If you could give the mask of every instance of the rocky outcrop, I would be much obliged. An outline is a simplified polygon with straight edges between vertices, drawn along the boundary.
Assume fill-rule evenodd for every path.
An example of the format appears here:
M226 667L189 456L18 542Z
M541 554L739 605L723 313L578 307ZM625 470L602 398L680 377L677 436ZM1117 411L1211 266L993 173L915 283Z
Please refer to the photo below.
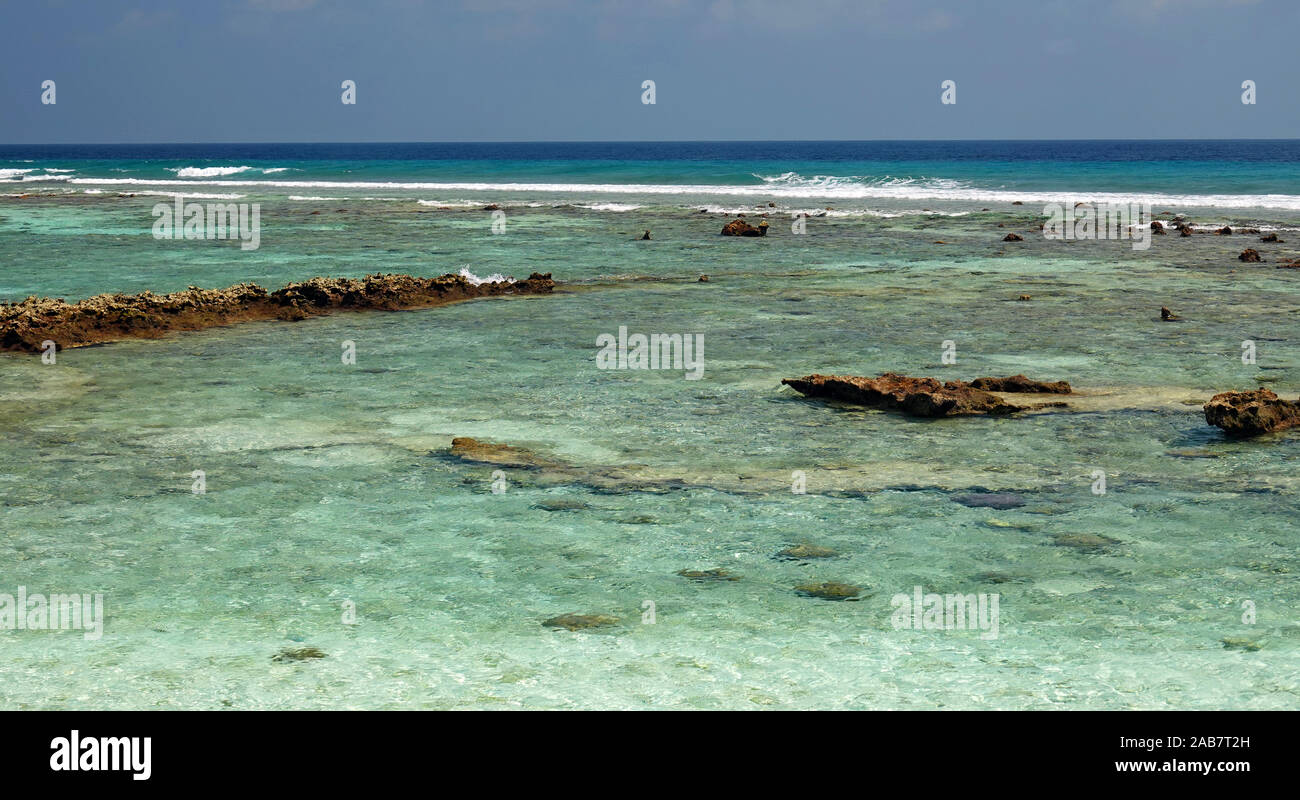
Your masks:
M1300 425L1300 399L1294 402L1282 399L1269 389L1260 389L1243 392L1226 392L1215 395L1203 408L1207 422L1222 429L1228 434L1235 437L1249 437L1286 429Z
M957 380L942 383L934 378L919 378L886 373L877 378L812 374L801 378L784 379L782 383L809 397L819 397L888 410L892 410L919 417L938 417L1011 414L1029 408L1012 404L985 389ZM1022 375L1009 378L994 378L976 379L986 385L1018 385ZM1042 384L1023 378L1026 386L1035 385L1052 388L1060 393L1069 392L1068 383Z
M1260 254L1255 250L1247 247L1238 257L1240 261L1250 263L1257 263L1261 261Z
M1283 241L1278 236L1276 232L1271 232L1259 238L1261 242L1270 243L1282 243Z
M1008 233L1003 239L1002 241L1007 242L1016 242L1023 241L1023 237L1017 234L1013 233Z
M1070 394L1072 390L1070 384L1064 381L1050 382L1033 381L1022 374L1002 378L988 377L976 378L968 384L973 388L991 392Z
M751 226L742 219L738 218L725 225L721 232L721 235L728 236L742 236L757 237L766 235L768 224L765 220L761 221L758 227Z
M555 285L549 274L533 273L527 280L473 283L464 276L449 274L433 278L377 274L360 279L317 277L270 292L254 284L243 284L223 289L203 289L195 287L162 296L147 292L135 295L115 294L98 295L73 304L60 299L30 297L20 302L0 304L0 349L40 352L44 341L54 341L58 349L133 338L156 338L175 330L195 330L244 321L273 319L296 320L340 310L403 310L429 307L487 296L550 293Z

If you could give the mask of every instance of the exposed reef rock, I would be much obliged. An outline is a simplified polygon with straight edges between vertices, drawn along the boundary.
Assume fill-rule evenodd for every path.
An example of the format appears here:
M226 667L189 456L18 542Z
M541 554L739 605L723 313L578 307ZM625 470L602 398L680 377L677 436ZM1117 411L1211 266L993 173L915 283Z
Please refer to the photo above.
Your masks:
M1260 254L1255 249L1247 248L1237 257L1241 262L1256 263L1261 261Z
M195 330L245 321L275 319L296 320L340 310L403 310L429 307L482 297L550 293L555 286L550 274L533 273L527 280L473 283L464 276L449 274L433 278L377 274L360 279L318 277L271 292L254 284L241 284L223 289L203 289L196 287L161 296L148 291L137 295L101 294L73 304L60 299L30 297L20 302L0 304L0 349L40 352L44 341L53 341L58 349L133 338L158 338L173 330Z
M1012 376L1001 378L987 377L977 378L969 383L973 388L991 392L1071 394L1072 390L1069 383L1064 381L1050 382L1033 381L1022 374Z
M1226 392L1215 395L1203 408L1207 422L1222 429L1229 435L1236 437L1250 437L1286 429L1300 425L1300 398L1293 402L1282 399L1270 390L1262 388L1253 391L1237 392Z
M877 378L815 374L793 379L783 379L782 383L807 396L825 398L922 417L937 417L1011 414L1031 407L1014 405L987 390L956 380L940 383L937 379L909 377L891 373L886 373ZM1069 391L1068 383L1041 384L1020 376L1008 378L983 378L976 381L995 386L1019 385L1021 379L1026 386L1054 387L1029 389L1025 391L1063 393Z
M1008 233L1003 239L1002 241L1007 242L1016 242L1023 241L1023 237L1017 234L1013 233Z
M722 230L720 235L731 236L742 236L757 237L766 235L768 224L765 220L761 221L758 227L751 226L742 219L738 218L726 224Z

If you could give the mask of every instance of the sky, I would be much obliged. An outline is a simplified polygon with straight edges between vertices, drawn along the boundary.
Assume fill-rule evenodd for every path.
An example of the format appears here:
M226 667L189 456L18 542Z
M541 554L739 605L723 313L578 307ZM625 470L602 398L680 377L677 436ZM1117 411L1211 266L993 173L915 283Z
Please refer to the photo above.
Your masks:
M1247 138L1300 138L1300 71L1294 65L1300 6L1297 0L1069 0L498 0L0 0L0 28L4 33L0 88L0 143L487 141ZM941 103L943 81L956 82L956 104ZM356 83L356 104L341 103L345 79ZM1255 81L1256 103L1241 103L1245 80ZM55 81L54 104L42 103L42 83ZM655 104L642 103L646 80L655 83Z

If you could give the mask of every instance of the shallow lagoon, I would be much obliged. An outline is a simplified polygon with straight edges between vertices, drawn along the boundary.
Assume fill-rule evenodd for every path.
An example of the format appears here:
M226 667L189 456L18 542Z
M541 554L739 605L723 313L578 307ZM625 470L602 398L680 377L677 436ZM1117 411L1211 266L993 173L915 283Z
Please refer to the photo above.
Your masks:
M90 643L74 632L0 631L0 706L27 708L605 708L1295 708L1300 692L1298 436L1232 443L1204 423L1198 405L1216 391L1264 384L1289 397L1299 393L1296 272L1235 260L1257 237L1158 237L1146 253L1121 243L1043 242L1029 206L926 203L944 213L813 218L800 238L778 223L766 240L717 237L725 217L643 199L643 209L598 212L555 197L507 197L508 234L493 237L487 212L416 203L296 201L253 193L263 204L262 249L243 254L230 242L158 243L147 236L151 199L69 195L0 203L3 296L94 294L385 272L551 272L565 284L551 297L486 300L417 312L346 314L294 323L261 323L62 352L52 367L31 356L0 355L1 589L105 593L105 637ZM1094 410L931 422L801 400L779 379L814 372L873 374L888 370L945 377L1016 374L1068 380L1091 395ZM705 376L596 370L596 338L624 326L643 333L703 333ZM1000 594L999 637L985 641L977 631L894 631L890 598L920 585L927 591ZM505 492L492 493L493 468L447 454L456 435L521 446L568 464L564 480L507 468ZM1197 208L1192 219L1300 229L1289 213ZM540 625L566 612L618 615L619 625L577 634ZM856 603L798 596L795 585L823 580L865 587ZM953 497L981 490L1018 492L1025 505L1005 510L961 506ZM838 558L800 562L772 558L801 541L836 549ZM726 568L741 580L693 583L676 571ZM326 658L274 663L279 651L317 646ZM595 478L616 467L642 479L621 488ZM1240 363L1242 340L1258 340L1259 364ZM1078 533L1116 540L1105 547L1070 546ZM357 365L340 363L342 341L357 342ZM941 341L957 343L957 365L941 364ZM1186 317L1179 325L1157 322L1161 304ZM206 495L190 492L194 469L206 472ZM1107 494L1092 494L1093 470L1107 473ZM806 473L807 494L790 491L794 471ZM1243 624L1243 600L1258 609L1255 625ZM654 602L655 624L643 624L644 601Z

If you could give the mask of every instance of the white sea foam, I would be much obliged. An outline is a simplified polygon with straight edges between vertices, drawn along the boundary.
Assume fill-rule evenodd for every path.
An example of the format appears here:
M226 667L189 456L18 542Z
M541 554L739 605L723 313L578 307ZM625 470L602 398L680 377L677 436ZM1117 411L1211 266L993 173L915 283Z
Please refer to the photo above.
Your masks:
M495 283L499 282L514 283L515 279L498 273L494 273L485 278L481 278L473 273L466 267L462 267L459 272L460 276L465 278L470 284L475 286L486 283Z
M217 177L238 174L254 168L247 166L237 166L233 167L196 167L168 168L168 171L174 172L179 178L200 178Z
M344 197L320 196L309 196L291 195L287 198L292 201L318 201L347 200L350 198Z
M275 174L283 172L288 171L289 168L270 168L262 170L263 174Z
M1019 201L1029 206L1063 202L1147 203L1161 207L1274 208L1300 211L1300 195L1182 194L1128 192L1029 191L979 187L950 179L919 179L890 177L859 180L851 176L817 176L807 179L788 173L765 181L764 185L589 184L577 183L524 183L357 181L185 180L129 178L115 179L72 177L71 183L107 186L152 186L197 185L217 187L264 188L268 190L301 189L425 191L435 193L470 191L498 194L509 193L604 195L645 195L752 198L771 200L821 200L828 203L870 199L943 202L1004 203ZM429 201L433 205L451 205ZM532 207L546 204L527 203Z
M28 168L6 168L4 169L0 169L0 180L5 179L21 179L25 174L33 172L35 170Z
M421 199L416 202L421 206L443 207L456 208L481 207L484 205L483 201L445 201L425 200Z
M208 193L186 192L154 191L142 191L135 193L141 195L177 197L184 199L217 199L232 200L243 199L247 195L232 193Z
M599 203L579 205L578 207L595 211L612 212L627 212L637 210L644 207L638 204L634 204L611 202L606 203Z

